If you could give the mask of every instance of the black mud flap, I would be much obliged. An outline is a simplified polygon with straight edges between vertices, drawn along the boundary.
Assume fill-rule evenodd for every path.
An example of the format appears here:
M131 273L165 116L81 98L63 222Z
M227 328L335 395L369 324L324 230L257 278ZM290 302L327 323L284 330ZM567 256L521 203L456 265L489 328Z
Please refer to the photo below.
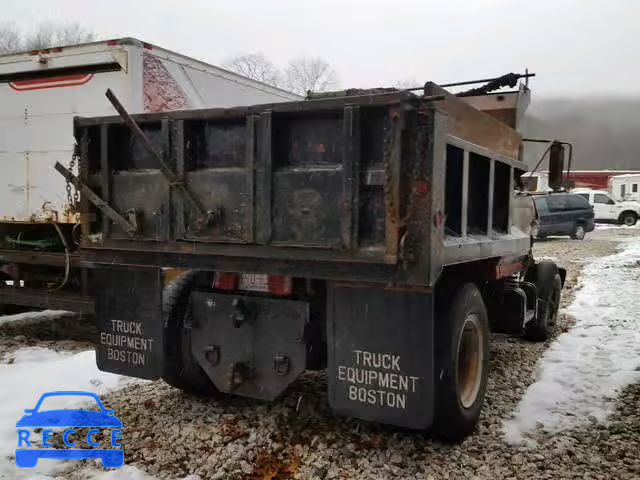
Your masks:
M219 391L265 400L273 400L306 369L306 353L305 330L309 322L309 307L307 302L252 296L204 292L193 292L190 299L192 338L192 353Z
M434 406L433 357L433 298L430 293L347 286L334 286L329 289L328 328L328 369L329 403L336 413L366 420L415 429L425 429L432 424Z
M160 270L156 268L133 270L105 269L98 269L93 273L96 321L99 332L96 347L98 368L103 371L147 379L156 379L161 376L163 368L163 327L161 310L162 296L162 279Z

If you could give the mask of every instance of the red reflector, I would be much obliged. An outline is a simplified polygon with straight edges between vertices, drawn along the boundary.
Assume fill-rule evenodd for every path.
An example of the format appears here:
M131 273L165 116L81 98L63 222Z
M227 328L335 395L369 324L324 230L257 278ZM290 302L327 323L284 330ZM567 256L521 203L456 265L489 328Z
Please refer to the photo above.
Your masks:
M292 281L291 277L285 276L268 276L269 293L276 295L283 296L290 295L292 292Z
M235 274L226 272L216 272L214 275L214 288L225 290L233 290L236 288L237 278Z
M151 50L153 49L153 46L151 44L147 43L143 43L143 47L146 49Z
M61 47L54 47L56 48L52 48L51 51L53 53L59 53L63 51L63 48Z
M420 195L423 196L427 194L429 190L429 186L427 182L423 180L418 180L415 185L415 192Z
M118 40L109 40L105 43L109 46L114 46L119 44Z
M444 217L441 211L438 211L434 214L433 219L434 226L438 228L439 227L442 225Z

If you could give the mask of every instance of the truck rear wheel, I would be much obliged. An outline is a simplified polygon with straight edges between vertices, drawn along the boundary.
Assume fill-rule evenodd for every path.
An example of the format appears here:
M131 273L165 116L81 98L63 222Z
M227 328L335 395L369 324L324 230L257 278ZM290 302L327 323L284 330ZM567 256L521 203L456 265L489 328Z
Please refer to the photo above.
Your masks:
M557 315L559 309L562 285L562 280L556 264L550 261L544 261L535 265L532 271L528 272L526 279L536 285L537 289L538 309L536 317L525 325L525 338L534 341L544 341L548 339L557 321Z
M163 319L165 326L165 364L162 378L170 385L188 393L205 396L217 396L221 395L191 353L191 325L189 315L188 302L190 294L197 280L198 271L190 271L179 277L163 289Z
M487 312L481 294L474 284L466 284L450 297L440 300L436 310L435 336L436 370L436 404L434 424L434 432L438 438L453 441L460 441L472 433L478 420L484 399L488 375L489 345L489 329Z
M631 211L625 211L620 215L619 219L619 223L626 226L633 226L637 223L638 217L638 216L635 212Z

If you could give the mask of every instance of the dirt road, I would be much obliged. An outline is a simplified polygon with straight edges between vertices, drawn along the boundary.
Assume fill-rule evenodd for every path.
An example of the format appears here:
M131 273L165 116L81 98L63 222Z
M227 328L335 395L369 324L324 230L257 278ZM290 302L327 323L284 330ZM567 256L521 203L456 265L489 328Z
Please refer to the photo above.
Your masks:
M160 382L137 382L103 395L103 402L115 411L124 424L123 443L129 474L148 478L138 470L159 478L217 478L221 479L358 478L506 479L511 478L640 478L640 383L633 382L620 393L611 391L613 410L604 418L589 418L587 424L568 421L558 432L533 427L527 432L528 444L510 441L504 433L533 391L529 388L540 376L543 354L558 343L555 337L542 345L501 335L493 335L491 345L491 369L485 407L476 433L460 445L446 445L432 440L427 436L336 417L328 410L325 375L316 373L307 374L272 405L244 399L202 399L186 395ZM565 239L552 239L535 244L536 255L553 258L567 269L568 273L556 335L571 331L582 319L571 317L567 309L580 289L583 268L603 258L609 258L621 248L640 242L640 229L604 229L595 232L582 242ZM8 368L25 346L78 352L87 348L87 330L81 321L64 315L40 320L0 321L0 357ZM85 478L102 470L92 460L57 469L62 478ZM61 332L74 331L77 341L61 340ZM616 285L602 287L615 289Z

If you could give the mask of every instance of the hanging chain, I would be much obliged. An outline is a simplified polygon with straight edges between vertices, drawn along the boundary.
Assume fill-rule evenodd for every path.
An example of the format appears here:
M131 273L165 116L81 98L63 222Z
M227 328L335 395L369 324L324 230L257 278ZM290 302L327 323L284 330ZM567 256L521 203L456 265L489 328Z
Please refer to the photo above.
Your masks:
M72 195L72 184L68 178L66 181L66 188L68 207L71 213L76 213L79 209L79 192L74 183L73 188L74 190ZM73 152L69 166L69 171L73 172L75 166L78 165L78 178L80 174L79 146L75 143Z

